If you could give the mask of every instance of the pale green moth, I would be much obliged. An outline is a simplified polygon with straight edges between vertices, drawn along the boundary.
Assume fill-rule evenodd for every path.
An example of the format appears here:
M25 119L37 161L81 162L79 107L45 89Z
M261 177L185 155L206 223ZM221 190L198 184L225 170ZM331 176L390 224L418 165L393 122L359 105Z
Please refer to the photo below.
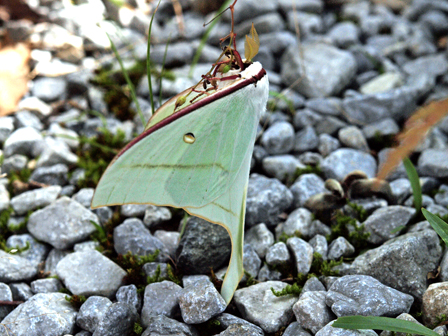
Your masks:
M111 162L98 184L91 204L92 208L107 206L129 204L151 204L182 208L190 214L222 226L228 230L232 243L232 251L229 266L222 286L221 293L226 302L229 303L243 274L243 241L247 185L253 148L259 121L267 103L269 86L266 72L259 63L250 61L258 49L258 37L253 29L246 45L246 61L241 59L238 53L232 46L232 41L223 53L228 57L225 61L217 62L198 84L170 99L157 110L151 118L142 134L129 143Z

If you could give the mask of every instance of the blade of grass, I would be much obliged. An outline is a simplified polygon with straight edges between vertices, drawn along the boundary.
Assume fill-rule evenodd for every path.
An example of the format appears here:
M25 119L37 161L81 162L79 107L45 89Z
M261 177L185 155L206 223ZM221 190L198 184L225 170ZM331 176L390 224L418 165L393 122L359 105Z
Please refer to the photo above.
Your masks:
M162 104L162 79L165 68L166 59L168 48L170 42L171 34L168 38L167 44L166 45L163 59L162 66L160 74L159 83L159 106L163 105Z
M130 91L131 97L136 106L137 110L138 113L141 119L143 126L145 125L145 119L141 110L137 97L136 93L135 88L122 61L117 49L109 35L106 33L109 39L111 46L112 49L119 63L124 77L126 81Z
M153 13L151 18L149 27L148 32L147 54L146 67L147 65L147 73L149 89L149 94L152 112L153 114L155 110L153 95L151 77L151 66L150 53L150 49L151 33L153 21L156 13L159 7L161 0L159 0L159 1ZM142 125L145 126L145 124Z
M281 100L285 102L288 106L289 109L292 115L295 111L294 106L292 101L286 97L283 93L279 93L274 91L269 91L269 96L273 96L276 100Z
M437 233L443 240L448 247L448 223L447 223L437 216L428 211L424 208L421 208L422 212L424 216Z
M369 329L384 330L429 336L437 336L438 334L430 329L414 322L407 321L393 318L370 316L347 316L343 317L339 317L332 325L334 327L354 330L361 329Z
M407 174L410 181L414 199L414 205L417 212L421 210L422 204L422 194L420 182L418 174L415 167L409 158L406 158L402 160Z
M189 73L189 77L191 78L193 74L194 69L199 60L200 57L203 49L211 32L215 25L219 22L219 18L215 18L209 25L205 33L202 38L194 56L191 65ZM219 8L218 13L222 13L230 5L233 0L228 0L223 3L223 5Z

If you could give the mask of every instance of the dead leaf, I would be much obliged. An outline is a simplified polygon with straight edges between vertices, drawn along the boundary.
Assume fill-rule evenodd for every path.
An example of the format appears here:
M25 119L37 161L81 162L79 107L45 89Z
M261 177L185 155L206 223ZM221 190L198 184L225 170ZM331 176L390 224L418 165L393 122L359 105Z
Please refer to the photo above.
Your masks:
M378 174L378 179L385 179L389 173L393 171L404 158L409 156L412 152L425 137L432 127L439 122L442 118L448 114L448 99L433 102L421 108L409 118L404 127L403 131L397 135L397 138L399 145L391 150L388 155L386 161L382 166Z
M18 103L22 97L28 90L28 77L30 69L28 63L30 56L30 51L25 44L16 44L18 45L6 47L0 50L0 116L4 116L15 111Z

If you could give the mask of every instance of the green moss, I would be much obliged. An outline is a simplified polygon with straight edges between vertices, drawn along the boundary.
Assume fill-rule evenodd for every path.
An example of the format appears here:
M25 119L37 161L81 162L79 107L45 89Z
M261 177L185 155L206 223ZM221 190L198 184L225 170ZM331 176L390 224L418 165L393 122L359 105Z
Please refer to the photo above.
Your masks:
M69 302L76 310L79 310L82 304L86 301L86 297L82 295L73 295L69 296L65 296L65 300Z
M304 168L297 168L296 172L295 173L295 178L296 178L304 174L315 174L321 177L323 177L323 173L320 167L320 166L305 165L307 166Z
M12 247L10 248L6 247L6 241L9 236L23 232L25 230L28 219L32 212L33 211L28 212L23 221L16 225L8 225L11 215L14 211L12 207L8 207L10 208L4 210L0 212L0 249L1 249L9 253L12 251L15 253L20 253L30 248L28 241L26 246L21 248L19 247Z
M142 326L137 322L135 322L133 328L133 333L136 335L140 335L142 334L144 330Z
M292 295L299 296L303 288L303 286L301 286L296 282L291 285L288 285L281 290L280 291L276 291L275 289L271 287L271 290L274 295L278 297L288 295Z
M361 222L363 222L367 219L368 215L367 211L360 205L357 204L349 201L348 200L347 205L354 210L356 214L356 218Z
M286 244L287 240L290 238L295 237L302 238L302 235L300 231L298 230L293 233L295 234L289 235L284 232L282 232L278 238L278 242L282 242Z
M7 188L11 196L12 195L16 195L16 190L14 186L15 182L18 181L23 183L27 183L28 182L32 172L29 168L25 168L19 171L13 171L9 173L8 174L8 184Z
M336 210L334 217L335 224L331 227L332 233L326 237L328 241L332 241L340 236L346 238L355 248L357 250L363 249L369 245L367 240L371 233L364 232L364 224L358 225L356 219L346 215L345 216L341 210Z
M108 165L119 151L126 144L124 132L119 130L115 135L108 130L102 127L101 132L98 136L90 138L83 136L80 137L80 143L76 152L78 156L78 167L85 169L85 174L84 178L78 181L78 188L95 188L100 178Z

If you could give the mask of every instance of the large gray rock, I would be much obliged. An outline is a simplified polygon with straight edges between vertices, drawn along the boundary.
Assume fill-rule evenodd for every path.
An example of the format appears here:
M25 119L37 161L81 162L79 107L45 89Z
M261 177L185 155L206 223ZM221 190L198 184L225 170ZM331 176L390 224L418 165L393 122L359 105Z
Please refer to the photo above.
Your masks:
M93 333L97 327L99 322L104 316L109 308L112 304L111 300L105 297L99 296L91 296L82 304L77 315L76 320L76 324L83 329Z
M297 47L293 46L289 47L283 56L281 61L282 67L281 73L283 82L287 85L291 85L299 78L304 77L293 89L309 98L316 97L325 97L338 94L352 79L355 76L357 68L355 59L351 53L340 50L332 46L320 43L314 44L307 44L303 46L303 53L297 52Z
M209 279L205 276L192 276L186 281L184 281L184 289L179 294L179 302L182 318L187 324L194 324L206 322L211 318L223 312L226 308L226 303Z
M310 330L314 334L321 329L332 320L334 319L334 315L326 304L326 291L309 291L300 296L299 300L294 304L293 309L295 316L301 327Z
M39 154L39 149L43 143L43 138L41 134L35 129L31 127L24 127L16 130L5 140L3 148L4 154L5 157L9 157L15 154L21 154L30 157L34 157Z
M0 249L0 282L5 282L5 283L22 281L29 280L37 275L38 269L36 264L22 257L12 254L10 254Z
M277 331L282 327L287 325L293 315L292 307L298 298L290 295L277 297L272 293L271 288L277 291L282 290L288 284L278 281L267 281L248 287L240 289L235 292L234 299L239 311L244 319L261 327L266 333L273 333Z
M331 178L341 180L348 174L355 170L359 170L364 172L370 178L375 177L377 166L376 160L369 154L358 150L343 148L335 151L325 158L321 164L321 168L327 178Z
M324 186L324 181L318 176L314 174L303 174L298 178L290 188L291 191L294 197L293 207L296 208L302 207L305 203L307 199L314 195L325 192L326 190Z
M385 316L394 317L404 312L408 313L414 300L411 295L405 294L394 289L384 285L373 277L365 275L346 275L336 280L331 286L326 297L326 303L338 317L343 316L357 315L370 316Z
M288 122L284 121L280 121L275 123L266 130L263 134L260 141L263 146L269 154L285 154L291 151L294 146L294 129L292 125Z
M180 314L179 305L179 296L183 288L171 281L163 281L152 283L146 286L143 299L143 306L141 314L143 320L147 322L150 315L164 315L173 318Z
M58 264L56 270L57 275L64 283L67 288L74 294L87 296L96 295L100 295L112 298L120 286L123 285L124 278L127 274L122 268L97 251L93 250L92 251L76 252L70 254L63 258Z
M409 75L417 75L422 72L424 72L434 77L439 76L445 74L448 70L448 62L445 53L440 53L440 54L424 56L411 61L409 61L403 64L402 69Z
M11 205L16 213L19 215L25 215L29 210L34 210L41 207L45 207L49 205L56 200L60 193L62 188L59 186L52 186L43 188L27 191L16 196L11 199Z
M398 205L396 206L390 206L377 209L371 214L363 224L365 231L370 233L368 241L375 244L380 244L389 239L396 237L400 232L393 232L401 226L406 226L415 213L415 209Z
M262 165L265 172L270 176L277 178L278 180L287 182L292 180L296 173L298 168L306 168L298 159L291 155L276 155L265 157L262 161Z
M250 177L247 193L246 208L246 225L249 227L260 223L264 223L268 226L272 226L278 223L280 220L278 216L284 211L290 207L293 201L293 196L290 190L277 179L270 179L258 174L252 174Z
M142 335L143 336L169 335L192 336L197 336L198 334L194 327L189 325L170 318L163 315L156 316L150 316L146 324L145 321L142 321L142 326L147 328Z
M302 239L296 237L292 237L287 240L287 245L295 261L296 265L297 273L306 275L310 270L313 258L313 249L309 243Z
M99 322L95 331L92 336L118 336L127 335L133 331L134 325L138 320L138 315L136 311L132 307L125 303L120 302L116 302L111 305L103 317Z
M430 176L438 178L444 178L448 177L448 151L441 149L425 149L421 154L418 161L418 170L421 175Z
M389 286L404 293L413 295L417 302L421 302L421 299L426 288L426 279L427 273L437 267L442 254L442 250L439 241L438 235L432 230L425 230L406 234L389 240L379 247L368 251L355 259L350 268L346 273L353 274L360 274L369 275L375 278L385 285Z
M268 229L264 223L260 223L250 228L245 234L244 239L244 243L252 246L252 247L257 253L260 258L264 258L270 246L274 244L274 236L272 232Z
M0 326L0 335L5 336L9 335L22 336L58 336L68 334L73 334L75 329L75 320L77 312L66 299L67 294L57 293L48 293L44 294L37 294L13 310L2 322ZM30 318L38 316L40 318Z
M90 221L94 221L95 223L99 223L98 217L79 203L64 196L59 199L55 202L41 210L34 212L30 217L27 224L28 231L36 238L50 244L56 248L61 249L66 249L71 247L76 243L81 241L89 237L96 230Z

